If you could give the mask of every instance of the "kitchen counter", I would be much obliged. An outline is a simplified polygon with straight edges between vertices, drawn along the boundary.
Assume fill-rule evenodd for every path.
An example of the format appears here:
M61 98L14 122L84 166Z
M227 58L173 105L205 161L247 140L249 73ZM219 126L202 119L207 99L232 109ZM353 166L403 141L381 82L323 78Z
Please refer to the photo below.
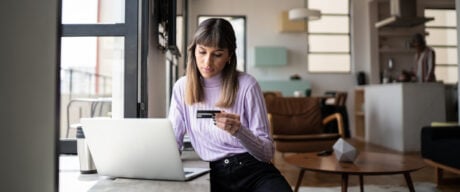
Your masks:
M446 118L444 85L440 83L391 83L393 84L370 85L365 87L365 140L369 142L402 152L420 151L420 133L422 127L430 124L435 121L445 121Z

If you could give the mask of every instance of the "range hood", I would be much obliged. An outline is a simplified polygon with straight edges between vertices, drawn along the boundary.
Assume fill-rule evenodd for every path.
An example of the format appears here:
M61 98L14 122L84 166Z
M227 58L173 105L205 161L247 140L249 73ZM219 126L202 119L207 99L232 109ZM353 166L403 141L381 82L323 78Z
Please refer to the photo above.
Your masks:
M388 27L412 27L423 24L428 21L435 19L433 18L417 17L417 4L416 0L390 0L390 15L389 17L375 23L375 28Z

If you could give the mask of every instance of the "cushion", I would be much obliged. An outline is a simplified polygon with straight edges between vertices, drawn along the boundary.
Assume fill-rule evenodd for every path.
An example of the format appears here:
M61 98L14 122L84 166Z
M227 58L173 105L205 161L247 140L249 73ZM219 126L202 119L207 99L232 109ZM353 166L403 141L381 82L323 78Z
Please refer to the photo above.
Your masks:
M422 128L421 137L421 154L423 158L430 159L435 162L451 167L455 168L460 169L460 154L457 146L460 146L460 126L440 127L431 127L427 126Z

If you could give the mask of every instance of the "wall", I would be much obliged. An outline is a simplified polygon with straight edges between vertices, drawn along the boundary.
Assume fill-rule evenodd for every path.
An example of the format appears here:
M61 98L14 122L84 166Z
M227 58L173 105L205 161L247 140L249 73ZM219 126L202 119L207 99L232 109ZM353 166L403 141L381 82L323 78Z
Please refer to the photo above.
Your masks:
M1 120L0 137L0 150L2 154L0 160L2 175L0 183L0 191L15 191L22 192L31 191L50 192L57 191L57 163L56 146L58 135L58 116L59 112L58 95L58 41L58 0L45 0L38 2L30 0L17 1L11 0L0 2L0 22L2 26L0 33L0 116Z
M306 34L302 33L280 33L278 30L278 19L282 11L286 11L292 8L303 7L303 0L297 0L284 1L281 3L277 0L250 0L252 1L238 0L227 1L225 0L194 0L190 3L189 40L196 29L198 15L242 15L246 16L247 22L247 72L255 76L258 80L277 79L287 80L292 74L299 74L303 79L311 82L312 91L312 95L321 95L328 90L333 90L348 91L348 96L347 105L350 118L350 127L354 127L352 114L353 108L352 102L354 95L353 91L356 84L355 73L362 70L368 72L372 70L369 66L370 60L370 35L368 4L368 0L353 0L350 5L352 12L351 35L353 40L351 49L354 54L352 61L352 72L343 74L312 74L307 72L306 43ZM288 49L288 66L284 67L262 68L254 67L253 54L255 46L272 46L270 45L283 46Z
M150 26L149 35L149 50L147 58L147 62L148 78L147 82L148 86L148 117L166 117L167 113L168 100L167 89L167 79L169 78L167 75L166 55L158 49L158 22L156 17L150 16L149 20ZM151 2L150 7L150 14L153 14L154 6L153 2Z

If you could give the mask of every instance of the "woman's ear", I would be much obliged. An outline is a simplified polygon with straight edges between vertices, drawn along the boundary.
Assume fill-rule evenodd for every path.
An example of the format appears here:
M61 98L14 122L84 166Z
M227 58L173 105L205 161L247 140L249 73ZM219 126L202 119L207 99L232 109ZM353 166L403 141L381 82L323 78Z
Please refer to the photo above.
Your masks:
M230 64L233 56L233 53L230 54L230 55L227 63Z

